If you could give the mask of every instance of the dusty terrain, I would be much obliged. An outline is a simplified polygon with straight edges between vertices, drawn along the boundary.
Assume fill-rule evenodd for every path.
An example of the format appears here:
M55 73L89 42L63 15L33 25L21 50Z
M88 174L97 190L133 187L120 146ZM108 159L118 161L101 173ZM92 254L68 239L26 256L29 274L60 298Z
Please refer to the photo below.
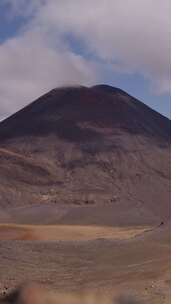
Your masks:
M0 224L0 240L35 240L46 241L50 240L55 241L55 240L60 241L80 241L100 239L109 239L122 240L131 238L141 234L145 231L149 231L153 228L149 227L131 227L127 228L111 227L86 226L64 225L28 225L6 224Z
M171 241L170 224L166 227L154 227L149 231L142 232L142 228L134 230L134 235L129 233L134 229L112 228L99 229L96 227L90 233L89 241L86 233L81 232L81 237L75 231L75 239L74 236L74 228L71 232L72 237L65 238L65 231L62 231L65 241L57 240L58 233L55 232L55 241L40 240L43 236L39 234L39 240L35 241L16 241L6 240L0 242L0 262L1 266L0 270L1 284L0 288L2 293L10 290L24 282L30 281L34 281L42 285L47 286L56 292L64 291L69 294L73 292L80 295L80 292L96 294L100 292L109 299L114 296L123 295L132 295L145 301L142 303L159 304L170 303L171 297ZM103 233L103 238L99 238L99 234ZM49 227L50 230L55 228ZM112 230L112 237L110 234Z
M98 294L98 298L85 300L81 297L81 303L90 304L99 303L99 294L105 296L105 303L114 296L130 294L146 304L171 304L171 147L171 122L142 103L121 90L104 85L89 88L83 87L55 89L4 121L0 123L0 290L2 295L7 294L23 282L34 281L49 288L58 294L55 303L66 303L66 297L59 297L62 291L67 296L74 292L74 297L84 294ZM140 303L133 301L126 301L121 298L119 304Z
M171 209L170 205L171 195L170 187L171 177L171 121L154 111L122 90L108 86L100 85L95 87L60 88L51 91L4 121L0 123L0 213L12 218L11 210L16 207L28 207L38 205L64 207L69 208L57 216L57 221L63 224L72 224L121 225L156 224L161 221L166 221L171 218ZM14 218L10 219L5 218L5 222L13 222Z

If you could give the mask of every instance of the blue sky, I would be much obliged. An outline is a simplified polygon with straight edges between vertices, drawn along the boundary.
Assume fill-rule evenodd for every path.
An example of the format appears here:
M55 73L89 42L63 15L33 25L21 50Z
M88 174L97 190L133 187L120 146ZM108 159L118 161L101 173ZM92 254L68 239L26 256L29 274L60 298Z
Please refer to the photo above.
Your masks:
M123 89L128 92L132 95L145 103L163 115L171 119L171 98L169 95L161 94L163 95L158 95L154 94L150 88L150 86L149 81L147 81L140 75L114 75L110 75L107 80L108 84L113 84Z
M93 85L97 83L106 83L121 88L141 100L167 117L171 118L171 72L170 55L171 45L167 38L170 30L164 20L167 18L165 5L156 5L155 15L147 15L147 4L154 5L154 0L144 1L138 6L136 15L132 13L131 5L136 5L135 0L128 0L130 9L125 8L124 1L121 0L119 5L110 0L106 0L109 4L107 9L104 0L98 0L98 8L89 1L81 5L79 0L63 0L62 4L53 0L39 0L35 1L15 0L2 0L0 7L0 93L2 101L0 105L0 118L6 117L47 91L57 86L69 84L77 84ZM148 20L148 16L152 23L154 17L156 28ZM123 20L127 24L123 26ZM165 1L169 5L169 1Z
M16 18L15 20L11 20L11 18L9 17L7 17L7 10L4 9L6 8L1 7L0 12L0 43L3 43L6 39L11 38L11 37L16 35L18 30L21 28L22 24L22 19L20 18Z

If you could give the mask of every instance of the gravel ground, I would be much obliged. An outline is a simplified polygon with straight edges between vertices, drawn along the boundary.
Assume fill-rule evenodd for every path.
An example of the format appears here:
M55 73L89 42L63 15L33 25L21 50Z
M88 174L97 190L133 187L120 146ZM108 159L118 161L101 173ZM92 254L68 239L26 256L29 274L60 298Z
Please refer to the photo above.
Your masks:
M143 236L127 241L110 241L110 240L59 242L23 241L0 241L0 286L1 292L8 290L24 282L30 281L34 281L47 286L56 291L74 291L99 290L112 293L116 291L130 291L138 293L142 298L150 300L150 304L155 303L167 303L171 297L170 284L171 286L171 247L169 237L160 241L151 234Z

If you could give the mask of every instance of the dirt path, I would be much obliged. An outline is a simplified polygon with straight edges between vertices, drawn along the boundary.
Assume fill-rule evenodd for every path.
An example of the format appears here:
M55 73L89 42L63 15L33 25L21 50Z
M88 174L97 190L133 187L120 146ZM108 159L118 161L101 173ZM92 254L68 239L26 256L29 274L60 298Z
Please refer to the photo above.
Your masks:
M138 235L150 229L150 227L129 227L124 228L114 227L105 227L91 226L57 225L27 225L5 224L0 224L0 240L41 240L45 241L52 240L62 240L66 241L79 240L108 239L117 239L115 240L129 239Z

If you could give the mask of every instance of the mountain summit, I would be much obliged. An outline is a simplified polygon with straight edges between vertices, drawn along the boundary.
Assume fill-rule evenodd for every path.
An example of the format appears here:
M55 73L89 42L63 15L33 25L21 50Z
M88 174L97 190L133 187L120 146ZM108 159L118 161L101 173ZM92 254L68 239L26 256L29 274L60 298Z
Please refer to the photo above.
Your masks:
M49 205L62 206L66 211L57 219L61 222L102 224L113 224L117 222L144 222L164 220L171 217L171 208L170 204L171 196L170 184L171 180L171 121L120 89L105 85L98 85L90 88L84 87L70 87L54 89L4 121L0 123L0 198L0 206L5 210L19 207L40 205L45 206Z
M48 135L53 134L62 139L74 142L82 142L91 140L98 137L102 138L101 130L107 128L112 130L151 137L155 140L162 139L171 141L171 122L145 105L121 90L107 85L98 85L91 88L81 87L74 87L54 89L0 124L0 137L2 141L7 139L28 136Z

